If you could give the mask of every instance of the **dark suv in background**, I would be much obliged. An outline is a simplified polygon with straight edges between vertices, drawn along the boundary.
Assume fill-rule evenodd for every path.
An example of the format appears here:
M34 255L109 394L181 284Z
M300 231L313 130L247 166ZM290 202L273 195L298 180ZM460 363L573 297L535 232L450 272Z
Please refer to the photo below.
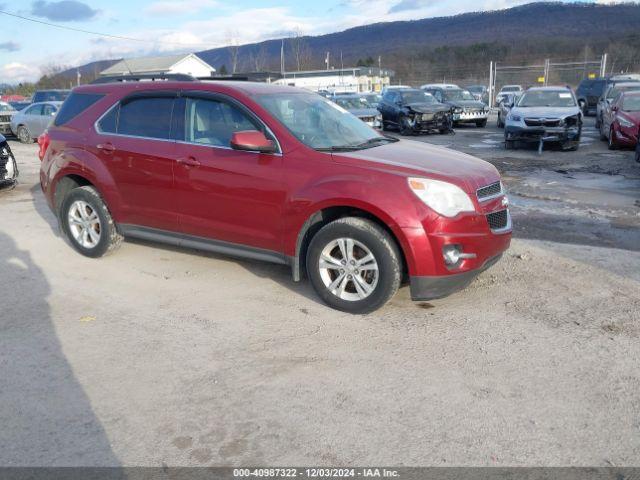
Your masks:
M584 115L595 114L597 111L599 101L609 86L613 83L625 81L635 81L640 80L640 75L629 74L631 75L617 75L609 77L601 77L593 79L583 79L576 90L576 95L578 104Z
M451 108L439 102L431 95L421 90L408 88L387 90L383 96L382 101L377 105L382 117L382 129L397 128L403 136L415 133L425 133L436 131L442 134L450 132L452 128L452 121Z

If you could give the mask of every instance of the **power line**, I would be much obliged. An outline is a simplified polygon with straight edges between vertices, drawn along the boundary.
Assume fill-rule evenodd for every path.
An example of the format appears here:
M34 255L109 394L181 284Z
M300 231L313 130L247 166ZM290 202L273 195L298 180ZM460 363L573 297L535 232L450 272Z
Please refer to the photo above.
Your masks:
M0 14L2 14L20 19L22 20L57 28L91 35L100 36L116 39L139 42L145 43L173 45L187 47L194 46L216 48L209 45L200 43L198 44L190 44L142 39L111 34L86 30L77 28L48 22L0 10Z

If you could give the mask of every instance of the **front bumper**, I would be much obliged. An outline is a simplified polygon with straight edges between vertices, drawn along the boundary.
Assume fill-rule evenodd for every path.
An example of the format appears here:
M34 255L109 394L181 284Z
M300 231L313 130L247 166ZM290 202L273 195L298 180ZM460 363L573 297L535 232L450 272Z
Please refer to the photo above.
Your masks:
M481 273L489 268L500 260L502 253L499 253L485 262L480 268L461 273L442 276L410 276L410 293L412 301L421 301L432 300L442 298L465 288Z
M474 112L453 113L453 121L460 123L471 123L488 119L488 111L478 111Z
M413 119L408 123L415 133L427 133L432 131L449 130L452 126L452 122L448 113L444 114L416 114Z
M561 143L572 142L579 142L581 132L580 128L576 126L564 127L527 127L507 125L505 128L505 139L510 141L539 142L542 140L546 142L557 142Z

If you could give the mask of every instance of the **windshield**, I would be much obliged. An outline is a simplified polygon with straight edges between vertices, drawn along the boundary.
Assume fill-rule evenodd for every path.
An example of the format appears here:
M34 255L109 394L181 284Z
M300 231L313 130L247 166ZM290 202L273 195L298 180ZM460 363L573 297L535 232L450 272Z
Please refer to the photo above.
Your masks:
M436 103L435 99L432 95L425 92L420 91L416 90L417 91L405 91L401 93L402 100L404 104L419 103Z
M632 96L631 96L624 98L623 103L623 110L626 111L631 112L635 112L640 111L640 96L636 95Z
M364 99L365 97L369 103L372 107L372 108L376 108L378 104L379 104L381 100L381 96L377 94L366 94L368 95L363 95Z
M1 103L0 104L0 112L12 111L13 109L9 104Z
M520 88L516 86L506 86L501 89L501 92L516 92L520 91Z
M484 91L484 87L480 86L471 86L466 89L473 93L483 93Z
M518 107L571 107L576 106L575 100L571 92L564 90L538 90L525 92L517 104Z
M256 100L285 126L295 137L309 147L320 150L366 148L379 141L381 143L394 141L381 135L359 119L338 105L316 94L298 93L287 93L285 94L265 94L256 96ZM366 147L362 145L369 142Z
M634 90L640 90L640 83L636 84L638 85L632 85L618 86L610 88L607 94L607 99L612 99L616 97L620 92Z
M476 100L473 96L469 91L460 89L453 89L449 90L444 90L443 95L444 99L448 101L453 101Z
M348 110L374 108L364 97L347 97L341 98L339 97L334 100L338 105Z

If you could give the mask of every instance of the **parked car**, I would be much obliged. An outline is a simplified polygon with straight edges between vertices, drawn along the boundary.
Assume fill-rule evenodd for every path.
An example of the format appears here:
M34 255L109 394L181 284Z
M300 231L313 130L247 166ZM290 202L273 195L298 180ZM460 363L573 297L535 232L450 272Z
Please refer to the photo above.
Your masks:
M378 106L382 99L382 95L376 93L370 92L372 93L365 93L361 94L367 101L370 105L377 109Z
M11 118L17 113L15 109L8 103L4 102L0 102L0 134L5 135L11 134Z
M520 85L504 85L501 89L496 95L495 104L496 106L500 104L505 97L510 94L514 94L519 95L524 91L523 87Z
M32 102L24 101L16 101L14 102L8 102L13 108L16 111L20 111L24 109L29 106Z
M609 149L615 149L623 146L628 147L633 147L637 144L640 125L640 91L628 91L619 93L610 106L604 114L600 129L601 135L603 139L608 141Z
M512 228L507 199L495 166L471 156L429 144L385 137L327 99L303 89L251 82L167 81L156 82L114 82L76 87L41 140L41 184L47 201L74 249L89 257L99 257L114 249L124 237L136 237L289 265L296 282L306 273L319 296L333 308L354 313L370 312L384 305L407 277L413 300L440 298L464 287L479 273L494 264L509 246Z
M403 135L407 135L437 131L442 134L450 132L452 128L452 116L450 107L437 101L433 96L419 89L406 88L390 90L386 92L378 108L382 116L382 123L383 129L396 128Z
M62 89L49 89L47 90L39 90L34 93L31 100L32 103L47 102L61 102L65 100L69 95L71 91Z
M506 117L505 126L505 148L514 148L517 141L528 142L558 142L565 150L577 150L579 145L582 130L583 116L572 91L565 87L534 87L525 91Z
M13 115L11 122L11 130L18 138L22 143L32 143L38 136L42 134L54 118L63 102L41 102L35 103L28 107L24 110Z
M470 85L465 88L473 95L475 99L484 103L488 105L489 101L489 92L487 87L483 85Z
M437 101L449 106L452 111L452 118L454 126L464 123L474 123L479 127L485 127L488 119L489 111L487 106L481 102L477 101L470 92L452 84L428 84L421 86L421 89L434 96Z
M603 94L598 101L596 115L596 123L595 127L599 129L601 125L602 119L605 111L609 109L611 103L618 94L623 91L627 91L640 90L640 81L630 81L625 80L621 81L613 81L607 85Z
M381 128L382 124L382 118L377 108L370 104L364 96L356 94L350 95L341 95L333 98L333 101L338 105L357 117L371 127L377 128Z
M13 185L16 183L19 174L17 164L15 158L5 137L0 134L0 188L5 188Z
M497 109L497 128L504 128L505 124L505 120L510 110L513 106L518 98L518 94L514 93L507 93L502 99L499 103Z

